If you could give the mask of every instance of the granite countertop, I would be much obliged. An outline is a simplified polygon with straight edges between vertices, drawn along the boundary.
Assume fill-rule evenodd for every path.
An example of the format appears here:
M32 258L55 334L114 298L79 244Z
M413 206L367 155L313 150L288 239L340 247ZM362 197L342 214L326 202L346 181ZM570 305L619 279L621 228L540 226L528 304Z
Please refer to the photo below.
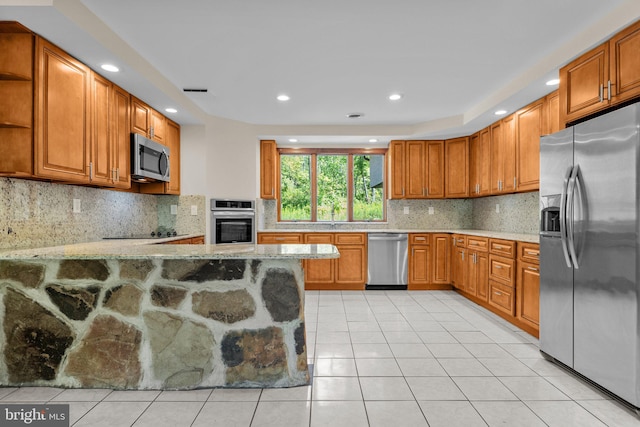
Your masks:
M401 233L442 233L461 234L492 238L525 242L530 243L539 243L539 234L525 234L483 230L461 229L431 229L427 230L419 229L330 229L300 228L298 229L268 229L258 230L258 232L287 233L287 232L300 233L311 233L315 232L334 233Z
M133 259L245 259L324 259L339 258L339 253L335 246L328 244L263 245L208 245L162 244L170 241L184 239L201 235L189 235L177 237L160 239L141 239L109 240L60 246L30 249L0 250L0 259L122 259L126 258Z

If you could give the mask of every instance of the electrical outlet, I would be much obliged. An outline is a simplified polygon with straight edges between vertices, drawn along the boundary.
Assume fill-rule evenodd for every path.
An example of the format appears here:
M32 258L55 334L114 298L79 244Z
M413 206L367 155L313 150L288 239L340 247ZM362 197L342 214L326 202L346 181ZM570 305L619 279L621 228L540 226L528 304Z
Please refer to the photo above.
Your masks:
M197 205L191 205L191 215L193 216L197 216L198 214L198 209Z
M434 208L435 207L428 207L428 213L429 215L433 215L435 211Z
M80 213L81 211L81 200L79 199L73 199L73 213Z
M496 213L500 213L500 205L498 204L496 204Z
M170 206L171 210L171 214L173 215L177 215L177 205L172 205Z
M407 215L409 214L409 207L407 206L405 206L403 212L404 210L404 214Z

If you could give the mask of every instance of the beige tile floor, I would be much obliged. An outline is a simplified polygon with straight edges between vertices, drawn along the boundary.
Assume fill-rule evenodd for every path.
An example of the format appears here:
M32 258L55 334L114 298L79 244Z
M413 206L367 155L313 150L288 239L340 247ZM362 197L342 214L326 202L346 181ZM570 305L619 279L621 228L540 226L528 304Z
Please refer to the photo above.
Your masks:
M536 339L453 292L368 291L364 292L305 292L308 356L313 365L313 385L287 389L208 389L182 392L170 391L65 390L53 388L0 388L0 402L69 403L72 426L110 427L131 426L276 426L280 427L297 426L394 426L470 427L477 426L640 426L640 420L630 411L593 387L542 358L538 350Z

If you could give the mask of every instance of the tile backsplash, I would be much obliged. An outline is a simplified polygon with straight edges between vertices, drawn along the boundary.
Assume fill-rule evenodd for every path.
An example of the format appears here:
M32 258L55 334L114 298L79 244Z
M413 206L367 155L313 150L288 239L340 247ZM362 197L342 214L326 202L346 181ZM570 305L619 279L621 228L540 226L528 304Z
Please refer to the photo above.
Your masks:
M0 178L0 249L29 248L96 241L108 236L148 233L161 227L175 229L180 233L205 233L205 196L158 196L124 192L79 186L9 178ZM163 210L167 203L179 205L178 216L164 217ZM198 204L198 219L185 215L182 206ZM73 213L73 199L80 199L80 212Z

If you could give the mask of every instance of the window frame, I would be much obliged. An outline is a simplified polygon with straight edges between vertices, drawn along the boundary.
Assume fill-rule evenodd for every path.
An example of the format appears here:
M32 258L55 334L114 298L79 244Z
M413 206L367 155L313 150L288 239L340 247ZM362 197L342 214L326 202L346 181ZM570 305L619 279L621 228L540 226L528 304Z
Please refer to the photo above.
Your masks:
M330 148L278 148L278 157L277 178L278 182L277 201L277 222L290 223L306 222L315 223L329 223L329 221L317 221L317 155L347 155L347 210L348 212L346 221L334 221L341 223L365 222L368 223L378 223L387 221L387 201L388 181L388 150L385 148L339 148L334 149ZM282 178L280 169L280 157L283 155L311 155L310 161L311 175L310 179L311 187L311 220L281 220L281 182ZM383 186L382 190L383 210L383 218L379 220L353 220L353 213L354 186L353 173L353 155L383 155Z

